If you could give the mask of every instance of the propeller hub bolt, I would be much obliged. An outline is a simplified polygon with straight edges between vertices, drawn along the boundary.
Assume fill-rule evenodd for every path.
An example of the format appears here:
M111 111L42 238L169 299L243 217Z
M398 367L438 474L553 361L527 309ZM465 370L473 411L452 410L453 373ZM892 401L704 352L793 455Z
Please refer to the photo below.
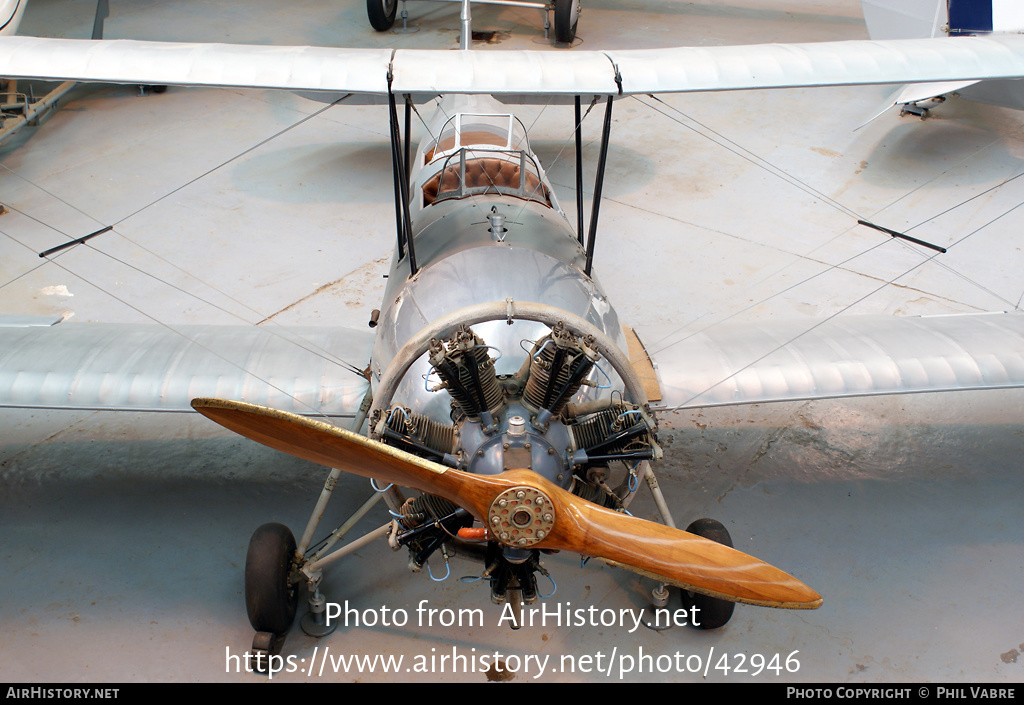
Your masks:
M526 547L538 543L551 533L555 523L554 502L539 489L529 486L521 486L507 489L494 498L488 511L487 521L497 536L499 541L507 546Z

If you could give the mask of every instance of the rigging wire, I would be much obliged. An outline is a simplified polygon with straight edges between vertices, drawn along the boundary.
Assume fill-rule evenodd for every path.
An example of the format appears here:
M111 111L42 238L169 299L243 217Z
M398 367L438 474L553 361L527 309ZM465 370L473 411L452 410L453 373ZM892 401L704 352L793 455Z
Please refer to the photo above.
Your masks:
M113 223L114 227L142 212L198 181L229 164L298 127L351 97L353 94L349 93L341 97L277 132L229 159L190 180L135 211Z
M270 322L272 326L271 335L284 337L274 330L286 328L233 296L199 279L195 275L144 246L117 230L116 226L203 178L301 125L349 98L353 94L346 94L241 152L115 222L111 227L116 234L126 241L197 281L205 286L260 317L262 322ZM94 251L220 311L251 325L257 325L237 314L195 293L189 291L93 246L88 243L82 243ZM327 362L334 364L360 377L366 378L364 371L311 341L291 332L287 339L305 350ZM7 171L81 214L96 222L95 218L50 191L3 165ZM25 217L67 237L67 233L19 209L8 204L9 208ZM67 268L61 268L109 295L103 288ZM43 266L45 262L1 285L2 288ZM154 320L152 316L110 294L114 298ZM8 237L22 245L28 247L5 232ZM63 250L54 256L60 256L69 250ZM53 261L54 257L45 257L47 262Z
M536 125L555 99L551 95L546 103L541 104L541 108L534 117L529 126L523 125L523 133L514 144L510 142L510 150L515 151L523 151L523 140L528 141L530 132ZM545 167L534 161L530 160L541 171L541 175L546 175L547 171L557 163L564 152L572 135L563 142L559 151L549 164ZM435 143L439 142L440 135L430 134L429 126L417 109L413 106L414 111ZM450 122L454 116L445 111L441 101L437 101L437 109L445 118L442 128ZM530 202L526 199L520 207L517 213L509 218L506 222L511 224L516 222ZM543 187L543 180L539 180L532 192L527 196L536 196ZM586 113L581 117L580 125L597 102L596 98L587 109ZM499 189L492 178L485 171L485 175L493 188ZM479 194L468 194L469 198L476 200ZM525 174L520 174L520 180L526 179ZM509 138L513 138L514 130L509 133ZM480 151L484 154L488 152L484 150Z
M107 289L87 280L81 279L98 290L171 332L187 339L193 344L220 359L244 373L253 377L269 387L307 408L316 415L321 417L330 423L330 417L324 412L319 410L268 380L261 377L219 353L215 350L189 337L169 324L162 321ZM72 276L82 278L78 274L54 259L48 260ZM33 252L33 249L8 233L4 232L7 237Z
M864 217L801 180L753 153L716 131L659 98L653 95L648 95L652 100L692 122L707 132L711 133L714 137L709 136L678 118L644 101L641 96L633 96L637 101L698 135L713 142L739 157L817 198L821 199L832 207L856 219Z
M851 209L827 196L811 186L744 148L674 107L654 96L648 96L653 100L694 123L713 135L713 137L696 129L682 120L657 107L642 100L638 96L634 96L640 103L691 131L709 140L758 167L815 197L820 199L833 208L858 220L863 218ZM648 354L654 354L683 341L695 335L760 305L774 298L839 267L893 240L890 238L836 264L830 265L825 269L809 277L727 316L710 324L699 331L694 331L680 340L676 340L661 347L656 347L687 327L709 315L703 314L690 322L663 337L654 343ZM898 279L922 265L934 261L939 266L947 270L989 294L1007 303L1015 308L1019 308L1019 301L1016 305L992 291L980 283L955 270L946 263L939 261L935 261L935 257L931 256L892 281ZM995 185L935 215L908 229L912 230L936 219L1024 175L1023 171ZM812 253L852 230L852 226L806 254ZM889 208L924 186L923 184L881 209L879 213ZM755 284L762 283L777 275L792 265L788 265L768 275ZM901 245L920 255L920 250L911 247L903 241L899 241ZM952 244L956 245L967 239L968 235ZM981 149L984 149L999 140L995 140ZM994 220L978 229L986 227Z
M818 321L808 329L777 346L715 383L694 395L682 403L672 408L673 410L684 408L694 401L719 385L741 373L781 349L847 311L854 306L864 301L883 289L935 259L941 253L937 252L928 256L921 262L913 266L830 315ZM1024 205L1022 202L1010 208L952 243L949 248L961 243Z
M334 364L360 377L365 377L364 371L352 364L334 355L329 351L292 331L287 338L272 329L288 329L284 326L264 317L260 322L271 322L271 328L268 332L289 342L329 363ZM78 243L95 252L179 292L193 298L210 307L255 327L259 326L226 308L185 289L88 243ZM241 301L214 287L207 285L212 289L258 316L262 314ZM195 278L192 274L144 247L138 245L142 250L151 254L190 277ZM52 260L48 255L44 262L13 279L0 287L5 286L36 270ZM105 293L104 289L88 279L69 269L61 267L86 283ZM2 234L31 250L28 246L7 233ZM11 207L11 210L31 218L15 207ZM125 238L130 244L137 245L131 239ZM58 256L65 252L54 253Z

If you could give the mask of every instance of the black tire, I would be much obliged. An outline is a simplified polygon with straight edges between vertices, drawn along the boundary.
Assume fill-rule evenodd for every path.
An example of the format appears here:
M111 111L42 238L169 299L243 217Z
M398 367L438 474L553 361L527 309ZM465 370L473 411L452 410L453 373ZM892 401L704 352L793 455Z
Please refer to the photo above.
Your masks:
M294 620L298 599L298 585L290 585L288 580L296 550L296 544L293 534L286 526L276 523L269 523L261 526L253 533L247 552L245 570L245 595L247 611L250 623L256 632L268 632L279 635L288 632Z
M576 36L580 0L555 0L554 13L554 34L556 42L571 44Z
M716 629L725 625L731 618L736 604L730 601L712 597L704 594L681 590L683 608L688 609L693 605L697 610L694 627L704 630ZM712 519L702 518L693 522L687 527L686 531L731 547L733 546L729 532L720 522Z
M370 23L373 28L379 32L383 32L391 29L395 22L397 10L398 0L367 0L367 12Z

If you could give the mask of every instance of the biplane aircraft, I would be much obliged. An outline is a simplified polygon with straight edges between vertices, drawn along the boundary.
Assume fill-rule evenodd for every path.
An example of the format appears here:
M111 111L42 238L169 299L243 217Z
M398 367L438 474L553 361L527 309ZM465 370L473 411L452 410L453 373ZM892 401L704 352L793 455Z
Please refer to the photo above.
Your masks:
M1018 36L956 41L862 42L564 53L383 50L7 38L0 41L0 74L20 78L195 86L213 85L367 96L385 102L391 139L396 246L371 342L366 332L318 331L287 340L270 331L12 322L0 332L0 404L19 408L193 409L252 440L334 469L300 538L279 523L261 526L253 536L246 562L246 601L257 653L275 653L293 623L301 587L309 588L311 610L302 623L308 634L330 633L320 589L325 567L378 538L407 551L414 570L452 549L480 557L494 603L536 601L540 553L560 550L598 558L654 579L656 602L674 585L717 627L729 620L734 603L813 610L823 598L797 578L732 548L725 527L705 519L678 530L651 469L659 458L657 409L796 399L1016 387L1024 385L1024 323L1019 315L915 319L846 318L805 329L722 327L657 357L629 334L593 273L603 179L616 98L639 94L1024 76L1024 44ZM605 110L593 208L588 223L569 221L511 103L541 98L575 102L577 127L583 105L601 105ZM373 478L395 519L331 554L336 538L314 545L315 527L342 471ZM631 517L626 509L642 484L647 484L663 517L662 525ZM414 152L408 139L412 112L424 100L438 101L423 142ZM337 372L336 360L353 360L369 342L370 356ZM399 487L417 491L406 500Z

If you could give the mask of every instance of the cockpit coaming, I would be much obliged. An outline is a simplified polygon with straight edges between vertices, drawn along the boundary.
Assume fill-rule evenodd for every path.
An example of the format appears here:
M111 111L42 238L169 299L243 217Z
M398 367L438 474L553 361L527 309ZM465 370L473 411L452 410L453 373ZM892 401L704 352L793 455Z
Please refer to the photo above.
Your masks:
M584 272L585 252L531 149L524 125L490 98L456 96L441 105L411 166L409 200L414 243L420 264L414 274L400 252L393 262L371 369L378 387L370 420L371 435L378 440L460 470L487 476L522 467L589 501L614 510L624 510L643 477L647 461L660 456L655 419L628 379L633 370L610 351L624 349L622 329L599 284ZM546 536L548 518L541 499L525 491L503 499L507 504L474 529L474 518L452 502L425 494L403 504L391 546L409 548L411 568L419 571L439 549L446 562L451 552L482 552L494 602L536 600L540 552L530 547ZM467 296L489 302L476 320L442 323L451 312L471 310ZM381 377L397 369L395 384Z

